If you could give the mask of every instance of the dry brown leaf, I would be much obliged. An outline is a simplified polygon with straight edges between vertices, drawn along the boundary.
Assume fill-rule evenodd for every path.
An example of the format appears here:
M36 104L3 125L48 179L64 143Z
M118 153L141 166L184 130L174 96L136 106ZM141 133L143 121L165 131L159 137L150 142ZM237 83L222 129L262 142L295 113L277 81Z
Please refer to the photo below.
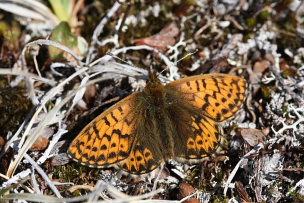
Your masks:
M135 40L132 41L138 46L139 45L147 45L155 48L161 51L163 51L167 50L169 46L173 46L176 42L176 38L179 34L179 29L175 22L170 24L170 25L162 29L159 33L152 36Z
M92 104L97 93L97 88L95 84L92 84L86 87L85 96L84 94L85 99L87 102L88 103Z
M261 81L262 75L263 77L263 72L267 70L271 65L271 63L267 60L261 60L256 62L253 67L253 72L254 73L250 74L249 79L251 84L255 84L253 86L253 91L254 95L260 88L260 85L259 85Z
M29 150L30 151L39 151L43 150L48 146L49 142L50 141L46 138L42 136L39 136L38 138Z
M243 128L238 131L243 138L249 145L253 147L257 145L259 143L264 142L265 135L262 130L250 128Z
M239 196L239 197L242 201L243 202L252 202L252 201L247 192L245 188L241 182L237 181L235 183L236 190Z
M181 199L186 197L196 192L196 191L193 187L193 186L187 183L180 183L179 188L179 195L181 198ZM192 197L183 202L188 203L197 203L201 202L197 199L198 198Z
M5 141L5 140L1 135L0 137L0 149L1 149L3 145L4 147Z

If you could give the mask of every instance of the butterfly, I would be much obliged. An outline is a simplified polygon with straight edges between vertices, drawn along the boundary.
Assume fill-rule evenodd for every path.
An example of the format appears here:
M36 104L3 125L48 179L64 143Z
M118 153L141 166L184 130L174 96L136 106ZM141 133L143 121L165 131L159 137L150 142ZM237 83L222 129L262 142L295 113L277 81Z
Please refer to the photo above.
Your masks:
M82 164L91 167L102 167L117 166L127 173L137 175L149 173L155 169L162 163L169 159L182 160L199 160L215 152L220 140L220 123L225 120L231 117L240 109L245 98L246 88L246 80L237 76L222 74L208 74L189 77L182 79L163 85L157 77L156 72L152 71L149 75L149 80L146 86L142 91L134 93L117 103L98 116L86 126L72 142L68 150L69 157Z

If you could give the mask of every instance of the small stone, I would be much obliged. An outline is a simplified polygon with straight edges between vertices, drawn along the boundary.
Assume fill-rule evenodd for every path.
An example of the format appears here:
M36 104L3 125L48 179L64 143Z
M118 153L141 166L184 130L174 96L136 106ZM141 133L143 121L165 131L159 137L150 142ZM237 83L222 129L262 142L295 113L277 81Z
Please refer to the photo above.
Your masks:
M52 158L51 165L54 166L59 166L64 165L70 162L70 160L67 154L68 153L61 153L56 155Z

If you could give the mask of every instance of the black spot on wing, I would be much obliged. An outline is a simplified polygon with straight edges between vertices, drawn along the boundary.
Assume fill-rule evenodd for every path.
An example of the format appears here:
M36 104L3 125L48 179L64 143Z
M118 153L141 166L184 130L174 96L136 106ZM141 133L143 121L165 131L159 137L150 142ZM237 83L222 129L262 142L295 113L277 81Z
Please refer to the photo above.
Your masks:
M110 114L113 119L114 119L117 124L118 120L116 117L115 117L113 112L110 113Z
M105 117L101 120L104 120L106 125L109 126L110 126L110 122L108 121L107 117Z

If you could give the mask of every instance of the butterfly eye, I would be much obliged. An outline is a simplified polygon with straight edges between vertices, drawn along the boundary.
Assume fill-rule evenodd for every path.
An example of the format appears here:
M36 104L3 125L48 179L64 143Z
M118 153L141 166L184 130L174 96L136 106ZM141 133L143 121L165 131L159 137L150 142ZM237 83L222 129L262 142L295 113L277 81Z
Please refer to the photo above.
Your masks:
M172 105L173 103L173 99L172 98L168 98L166 102L167 104Z
M174 96L170 94L166 94L164 102L165 105L173 105L174 103L174 98L175 94Z

